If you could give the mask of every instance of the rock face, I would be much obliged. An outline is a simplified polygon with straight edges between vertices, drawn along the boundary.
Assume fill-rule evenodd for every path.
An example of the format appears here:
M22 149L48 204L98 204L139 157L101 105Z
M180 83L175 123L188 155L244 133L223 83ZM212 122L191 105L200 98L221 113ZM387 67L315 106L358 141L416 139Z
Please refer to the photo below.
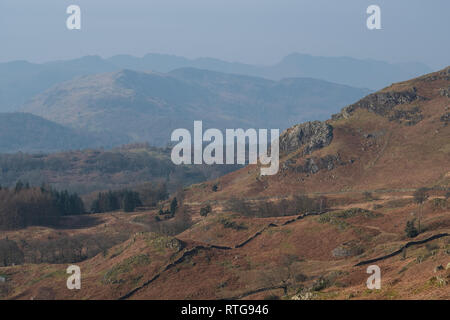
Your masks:
M439 91L440 95L446 97L450 98L450 87L446 87L448 88L441 88Z
M421 97L417 94L416 88L412 88L414 89L398 92L380 92L371 94L357 102L344 108L340 114L333 115L333 119L337 120L341 118L346 118L358 109L365 109L379 115L384 116L388 116L394 107L398 105L412 103L410 102L425 100L425 98Z
M337 167L345 164L340 158L339 154L335 155L329 155L320 158L316 157L311 157L306 159L303 165L295 165L295 159L290 159L284 162L282 167L282 171L290 170L294 171L298 173L315 174L321 170L332 170Z
M448 67L438 72L436 72L430 75L425 76L422 81L426 81L431 82L429 81L444 80L449 81L450 79L450 67Z
M299 124L288 129L280 136L280 152L283 154L288 154L304 146L303 154L309 154L315 150L325 147L331 143L333 136L333 130L332 126L320 121L313 121Z
M309 173L313 174L319 171L324 169L329 170L331 170L340 165L344 164L341 160L339 156L340 155L327 155L327 156L320 158L308 158L306 161L305 165L296 168L297 172Z
M391 121L395 121L399 123L403 123L407 125L414 125L423 120L424 116L423 116L419 107L416 106L408 110L393 110L389 116L389 120Z
M447 126L450 121L450 113L448 112L441 116L440 121L444 122L445 126L446 124Z

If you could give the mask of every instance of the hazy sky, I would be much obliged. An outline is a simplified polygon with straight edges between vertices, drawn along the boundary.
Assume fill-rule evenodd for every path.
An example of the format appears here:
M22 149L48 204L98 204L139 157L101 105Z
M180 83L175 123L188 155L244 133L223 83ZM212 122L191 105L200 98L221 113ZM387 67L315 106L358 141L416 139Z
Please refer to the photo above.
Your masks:
M293 52L327 56L348 56L398 62L416 61L425 63L435 69L450 65L449 16L450 0L339 0L125 0L0 0L0 62L23 59L35 62L72 58L95 53L104 57L123 53L141 56L149 52L166 53L189 57L210 57L256 64L270 64ZM82 12L82 31L69 31L66 27L66 8L72 4L80 5ZM381 7L382 30L367 30L366 25L366 7L374 3Z

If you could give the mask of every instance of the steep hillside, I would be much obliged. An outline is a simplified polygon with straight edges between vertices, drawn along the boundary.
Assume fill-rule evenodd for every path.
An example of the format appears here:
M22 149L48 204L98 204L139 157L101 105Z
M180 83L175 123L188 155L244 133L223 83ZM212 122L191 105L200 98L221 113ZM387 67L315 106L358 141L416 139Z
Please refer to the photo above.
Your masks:
M372 94L345 108L326 122L314 122L297 125L285 131L280 137L280 170L276 176L259 177L260 168L252 166L226 176L214 183L219 185L221 191L206 195L195 192L195 198L222 199L232 196L246 197L283 196L299 193L360 192L367 190L402 189L423 187L446 188L450 187L450 126L448 125L450 113L449 89L450 83L450 67L441 71L423 76L410 81L398 83Z
M194 120L203 120L204 127L223 128L286 128L298 121L304 121L317 117L323 119L343 106L363 96L368 91L312 79L286 79L278 82L259 78L226 74L194 69L180 69L167 74L134 72L130 70L84 77L60 84L39 95L24 107L24 110L62 124L94 132L108 131L121 136L125 135L133 141L147 141L153 145L166 145L170 140L171 132L177 128L192 129Z

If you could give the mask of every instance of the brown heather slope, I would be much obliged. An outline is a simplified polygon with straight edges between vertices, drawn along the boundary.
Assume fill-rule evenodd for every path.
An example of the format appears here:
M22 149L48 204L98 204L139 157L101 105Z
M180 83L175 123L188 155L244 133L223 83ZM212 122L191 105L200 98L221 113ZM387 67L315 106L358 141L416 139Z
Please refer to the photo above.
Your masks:
M292 128L282 135L284 153L279 174L269 177L259 177L259 167L250 166L210 182L192 186L186 190L183 205L191 215L194 223L185 231L170 237L148 232L157 212L153 211L129 214L116 212L99 215L95 223L88 226L56 230L40 227L8 232L7 236L23 247L23 240L39 239L80 234L100 235L106 232L117 235L128 232L128 240L116 244L111 242L101 253L77 263L82 269L82 290L70 291L65 287L67 263L39 264L28 262L22 265L0 267L0 276L6 277L6 283L0 286L0 298L11 299L245 299L279 298L288 299L450 299L450 205L444 194L449 189L450 151L449 105L450 67L442 71L388 87L346 108L324 124L316 123ZM303 193L313 196L325 194L331 207L328 212L306 213L291 216L258 218L244 216L230 209L229 205L233 197L259 202L272 201ZM419 206L413 201L412 192L422 186L431 187L429 200L423 204L422 232L414 239L407 238L404 231L406 222L418 216ZM374 263L382 269L382 290L368 290L366 269L372 259L386 257ZM200 216L199 209L207 204L212 205L212 212L205 217ZM372 191L371 196L363 195L362 191ZM219 189L215 192L211 189L216 183ZM300 138L295 132L304 134Z
M274 295L287 299L450 299L450 269L444 269L450 262L450 236L444 236L422 244L410 246L404 253L376 262L382 271L382 290L368 290L365 285L367 265L355 266L360 262L390 254L410 242L450 233L449 205L442 209L429 200L424 207L425 217L423 221L424 232L415 239L406 239L403 226L417 206L405 195L390 195L377 198L376 203L384 206L375 210L334 210L319 216L309 216L292 221L299 216L272 218L244 218L235 214L214 212L184 232L174 237L162 236L147 232L145 223L136 223L138 217L154 216L157 212L102 214L95 226L56 232L42 228L25 230L26 236L18 232L8 232L9 239L56 236L61 232L73 235L82 233L99 234L105 229L115 233L121 230L129 230L129 239L77 264L82 270L82 289L70 291L66 287L66 268L72 263L40 264L27 264L0 268L0 275L6 277L8 287L2 293L2 298L11 299L198 299L263 298ZM244 227L240 229L227 228L218 221L226 219Z
M450 100L450 67L441 71L408 81L395 84L369 96L346 108L325 123L333 127L331 144L303 155L303 151L311 139L298 149L281 155L279 172L276 176L260 177L258 166L250 166L225 176L210 183L219 185L219 192L211 192L211 187L203 184L191 187L191 200L214 200L227 199L232 196L250 198L258 197L287 196L300 193L355 192L426 187L435 187L446 188L450 187ZM291 133L289 128L281 137L280 148L283 149L283 139ZM311 158L319 168L318 172L311 168Z

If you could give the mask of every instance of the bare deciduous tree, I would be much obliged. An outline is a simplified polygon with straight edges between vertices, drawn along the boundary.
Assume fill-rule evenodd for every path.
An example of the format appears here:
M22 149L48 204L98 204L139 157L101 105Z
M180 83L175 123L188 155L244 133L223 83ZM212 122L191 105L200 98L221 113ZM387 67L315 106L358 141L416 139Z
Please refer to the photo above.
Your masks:
M415 202L419 204L420 208L418 219L418 233L421 233L421 221L423 214L423 205L429 197L428 190L427 188L419 188L419 189L415 191L413 195L414 199Z

